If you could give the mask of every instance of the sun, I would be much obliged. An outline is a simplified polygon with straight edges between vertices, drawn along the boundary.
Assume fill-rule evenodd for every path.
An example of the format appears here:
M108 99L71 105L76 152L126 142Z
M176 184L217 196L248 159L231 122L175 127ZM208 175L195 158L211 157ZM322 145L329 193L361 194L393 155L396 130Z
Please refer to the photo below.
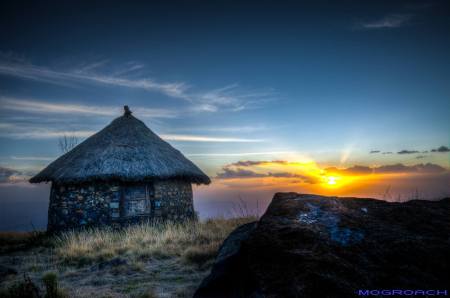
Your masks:
M330 185L336 185L337 183L337 177L333 176L328 176L327 179L327 184Z
M334 175L329 175L331 176L326 175L322 177L323 181L323 185L328 188L337 188L343 186L344 182L348 182L346 178L345 181L342 176Z

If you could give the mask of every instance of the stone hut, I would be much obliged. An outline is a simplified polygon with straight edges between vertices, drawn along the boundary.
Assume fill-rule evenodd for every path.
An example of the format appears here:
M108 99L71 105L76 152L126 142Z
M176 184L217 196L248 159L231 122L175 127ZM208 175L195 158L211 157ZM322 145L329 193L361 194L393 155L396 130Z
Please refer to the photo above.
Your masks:
M111 225L115 226L151 220L183 220L195 218L191 184L209 184L211 179L181 153L150 130L143 122L133 116L126 105L124 115L112 121L109 125L54 161L30 180L31 183L52 182L48 215L48 232L87 226Z

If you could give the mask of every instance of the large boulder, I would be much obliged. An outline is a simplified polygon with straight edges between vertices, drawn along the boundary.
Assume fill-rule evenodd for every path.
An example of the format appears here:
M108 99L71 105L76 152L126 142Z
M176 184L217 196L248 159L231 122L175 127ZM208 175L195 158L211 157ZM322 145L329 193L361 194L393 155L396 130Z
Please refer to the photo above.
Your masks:
M393 203L372 199L328 197L291 193L277 193L265 213L257 224L247 229L247 233L239 233L239 228L225 241L211 275L207 277L195 294L196 298L205 297L353 297L360 295L381 295L383 290L416 290L420 291L445 290L450 279L450 198L437 201L422 201L416 200L403 203ZM236 234L240 235L238 249L229 254L224 254L231 239L236 239Z
M240 248L243 240L247 239L252 231L256 228L256 222L252 222L243 225L234 230L227 238L222 245L220 249L213 268L209 276L206 277L198 289L196 295L200 297L241 297L254 291L254 285L249 283L249 282L246 278L247 273L241 264L246 261L242 259L243 255ZM235 285L232 287L229 285Z

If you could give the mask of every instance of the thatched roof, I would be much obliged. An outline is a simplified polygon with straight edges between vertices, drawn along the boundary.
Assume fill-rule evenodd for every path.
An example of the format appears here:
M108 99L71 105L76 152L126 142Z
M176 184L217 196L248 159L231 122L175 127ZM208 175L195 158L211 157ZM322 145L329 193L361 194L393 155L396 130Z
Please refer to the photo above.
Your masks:
M104 181L109 180L117 180L127 182L160 179L181 179L200 184L210 184L210 179L203 172L180 152L156 135L141 121L134 117L126 106L124 115L116 119L103 129L85 140L70 151L58 158L30 180L31 183L50 181L60 183L80 183L98 180Z

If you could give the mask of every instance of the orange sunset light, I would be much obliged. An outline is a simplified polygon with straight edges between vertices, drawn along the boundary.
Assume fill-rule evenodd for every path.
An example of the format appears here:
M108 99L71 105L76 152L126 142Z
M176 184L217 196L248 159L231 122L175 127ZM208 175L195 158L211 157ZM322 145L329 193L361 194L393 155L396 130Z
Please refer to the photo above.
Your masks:
M414 188L421 189L424 184L420 181L428 181L432 178L442 182L448 173L446 168L433 166L427 164L405 165L379 165L365 166L337 167L332 164L319 164L307 157L300 157L296 160L244 161L229 164L223 168L223 173L219 173L215 180L217 187L232 188L241 191L248 189L271 192L289 191L327 195L376 196L386 197L386 188L395 189L396 195L408 196Z

